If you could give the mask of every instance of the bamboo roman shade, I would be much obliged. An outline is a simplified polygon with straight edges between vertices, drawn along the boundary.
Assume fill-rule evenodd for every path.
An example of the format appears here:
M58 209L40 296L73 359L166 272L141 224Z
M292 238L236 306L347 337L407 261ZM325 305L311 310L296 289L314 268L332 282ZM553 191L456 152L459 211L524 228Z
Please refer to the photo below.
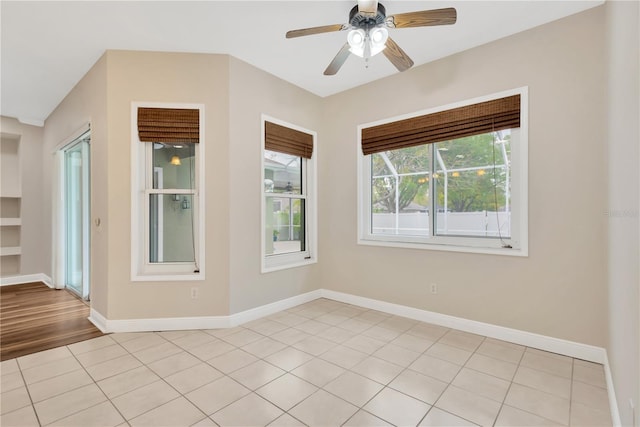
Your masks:
M199 109L148 108L140 107L138 110L138 131L140 141L147 142L155 142L173 145L189 143L199 143Z
M310 159L313 153L313 136L309 134L270 122L265 120L265 150L276 151L291 155L298 156Z
M385 124L368 128L362 129L362 148L364 155L444 141L510 128L520 128L520 94L493 100Z

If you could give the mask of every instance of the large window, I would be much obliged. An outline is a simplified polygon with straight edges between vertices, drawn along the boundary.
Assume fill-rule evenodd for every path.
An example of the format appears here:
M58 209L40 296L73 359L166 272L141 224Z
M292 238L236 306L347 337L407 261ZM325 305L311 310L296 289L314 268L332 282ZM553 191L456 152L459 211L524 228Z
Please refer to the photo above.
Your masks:
M315 226L315 205L314 168L315 162L314 147L315 133L266 117L263 120L263 153L262 160L263 206L262 210L263 258L262 268L263 272L307 264L316 260Z
M203 110L201 106L165 106L134 105L132 113L135 130L132 134L132 169L133 177L132 214L132 280L195 280L204 278L202 261L204 249L203 230L202 172L204 144L204 134L202 122Z
M360 185L360 243L448 250L527 255L527 201L526 178L527 171L526 104L526 88L436 109L399 119L361 126Z

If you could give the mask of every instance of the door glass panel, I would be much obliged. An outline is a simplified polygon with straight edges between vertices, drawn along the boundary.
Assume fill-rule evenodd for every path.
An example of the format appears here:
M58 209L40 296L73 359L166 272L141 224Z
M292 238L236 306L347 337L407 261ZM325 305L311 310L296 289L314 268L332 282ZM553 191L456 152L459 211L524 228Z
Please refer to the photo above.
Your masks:
M83 221L83 165L82 144L79 144L65 152L65 213L66 245L65 270L66 286L79 294L83 294L83 242L84 238Z

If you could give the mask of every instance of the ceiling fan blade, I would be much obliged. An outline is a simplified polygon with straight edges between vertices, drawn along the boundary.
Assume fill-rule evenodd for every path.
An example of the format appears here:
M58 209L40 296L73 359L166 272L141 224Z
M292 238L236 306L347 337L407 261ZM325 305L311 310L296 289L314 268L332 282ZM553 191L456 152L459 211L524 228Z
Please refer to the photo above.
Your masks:
M389 61L401 72L402 72L412 67L414 63L408 55L389 37L385 45L387 47L382 51Z
M286 32L286 38L292 38L311 35L323 33L334 32L345 30L349 28L349 26L345 24L336 24L334 25L330 25L293 30Z
M406 28L427 26L448 25L455 24L457 19L457 13L455 8L445 8L441 9L437 9L404 13L388 16L386 21L388 26L394 28Z
M339 70L342 66L350 54L350 47L349 43L345 43L345 44L331 62L324 72L324 75L335 75Z
M375 16L377 14L378 8L378 1L376 0L358 0L358 11L363 14L371 15Z

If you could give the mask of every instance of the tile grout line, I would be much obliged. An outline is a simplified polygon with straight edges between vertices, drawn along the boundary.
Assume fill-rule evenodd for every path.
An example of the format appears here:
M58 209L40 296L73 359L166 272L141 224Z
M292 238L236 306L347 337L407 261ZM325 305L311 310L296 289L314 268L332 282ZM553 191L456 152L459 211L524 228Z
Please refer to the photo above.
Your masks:
M23 371L18 360L18 358L16 358L16 364L22 380L30 402L31 408L35 416L39 426L41 426L40 418L35 408L35 403L34 405L33 399L26 380L24 377ZM16 409L17 410L22 409L25 407Z
M68 345L64 346L78 363L82 368L77 370L83 370L89 377L93 382L93 383L107 401L111 403L110 400L99 386L95 380L76 356L71 350ZM68 417L79 413L103 403L105 402L103 401L82 409L68 414L61 417L57 419L52 420L49 424L56 422ZM70 392L78 390L84 387L89 386L93 384L87 384L64 392L50 397L38 403L41 403L46 401L60 396ZM37 411L35 409L35 404L33 404L34 411L37 416ZM38 416L38 422L42 427L42 424ZM118 408L114 406L117 411ZM124 421L127 419L123 417Z
M337 377L321 387L315 386L315 384L311 384L315 387L317 387L317 389L312 395L317 393L317 392L321 390L339 399L348 404L357 408L356 412L350 417L346 420L345 419L345 423L354 416L355 416L355 414L361 410L368 412L364 408L368 402L375 398L378 394L382 392L387 386L386 384L382 384L372 379L365 377L358 373L353 371L352 368L360 364L362 362L360 362L350 368L345 368L341 366L336 365L334 365L346 370L344 372L348 372L361 376L366 379L377 383L383 386L383 387L361 406L356 405L351 402L348 401L340 396L336 395L330 391L325 389L324 387L334 381L341 376L345 374L343 373L341 374ZM337 346L343 346L344 342L342 343L336 343L332 341L335 345L330 348L332 349L329 349L317 355L315 355L308 353L306 354L310 354L315 359L319 359L324 360L320 356L321 356ZM305 364L311 361L308 361L286 372L310 384L312 383L310 383L303 378L298 377L297 375L292 373L292 371ZM288 412L293 409L297 406L299 405L311 396L311 395L297 403L291 408L287 411L284 412L295 418L292 414ZM368 328L363 330L355 336L363 335L365 331L369 330L375 326L380 325L378 324L384 322L382 321L372 325ZM397 374L393 379L389 381L389 383L407 369L408 368L405 368ZM366 358L371 357L375 357L372 352L371 354L370 354L362 352L366 354ZM342 322L334 325L328 325L331 327L339 327L339 325L344 322ZM267 401L280 409L283 409L279 407L274 403L266 399ZM317 337L318 334L323 332L319 332L317 333L310 336L312 337ZM300 350L294 347L292 346L294 345L289 345L289 347L299 350L304 352L304 350ZM350 319L354 319L352 318L359 316L357 315L349 318ZM351 348L352 350L356 350L349 347L347 345L347 348ZM326 363L332 363L330 362L325 360ZM317 321L323 323L325 323L320 320ZM386 345L387 345L391 342L389 341L388 341ZM368 338L370 336L364 335ZM276 380L277 378L271 381L271 382ZM407 396L413 398L412 396L409 396L405 394ZM263 387L267 384L260 386ZM380 349L377 349L374 353L378 350ZM268 363L270 362L266 361L264 361ZM346 321L349 319L345 320ZM302 331L305 332L307 331ZM351 332L353 331L348 331ZM282 374L285 375L287 374ZM282 376L278 377L279 378Z
M483 339L480 343L465 362L465 364L460 366L458 371L447 385L440 394L438 398L434 402L432 406L438 409L445 410L436 406L436 405L440 400L445 393L453 384L453 383L458 376L471 358L477 351L477 350L482 344L487 339L484 336ZM457 414L453 414L456 416L464 419L474 424L478 424ZM470 392L470 391L460 388L465 391ZM439 342L442 336L437 342ZM434 357L436 356L431 356ZM425 416L426 418L426 413Z
M531 386L518 383L512 382L512 384L517 384L523 387L548 395L555 397L558 397L562 399L567 400L555 394L544 391ZM519 410L543 419L553 423L558 423L555 421L549 419L542 415L534 413L522 408L514 407ZM521 366L530 369L534 370L538 372L549 373L545 371L540 371L540 370L521 365L522 359L524 359L524 355L526 354L526 350L532 347L525 347L525 351L519 364L518 368ZM561 376L555 375L556 376L562 378ZM536 350L538 349L533 349ZM548 358L550 357L545 357ZM515 379L515 374L514 377ZM511 405L506 405L509 406Z
M514 383L515 376L516 376L519 369L522 361L526 352L526 346L522 352L518 361L518 362L509 382L509 385L505 394L502 402L495 419L493 423L494 427L503 409L505 405L506 400L512 387Z
M571 360L571 376L570 383L569 400L569 404L568 425L571 426L572 424L572 417L573 401L574 379L573 381L574 373L575 360L573 357Z
M113 407L126 423L129 424L124 414L122 414L120 410L111 400L93 377L87 370L86 368L71 349L68 350L73 354L73 356L78 362L82 368L93 382L93 383L100 391L104 395L107 400ZM111 338L115 343L121 347L128 353L127 349L121 346L115 339ZM104 402L101 402L97 404L90 407L90 408L98 405ZM83 410L90 409L86 408ZM88 351L84 353L91 352ZM100 348L96 350L100 350ZM83 411L79 411L78 413Z
M295 369L296 369L300 366L308 362L306 362L302 363L302 364L295 367L288 371L278 366L272 364L264 358L258 357L252 354L252 356L257 357L257 359L269 364L270 365L282 370L284 373L275 378L260 386L255 390L252 390L241 383L230 375L231 374L239 370L256 362L253 362L248 365L239 368L235 370L228 373L226 373L222 372L224 376L225 376L239 384L241 386L249 390L249 393L231 402L223 407L220 408L210 415L207 415L208 418L211 418L214 414L219 412L223 410L227 407L240 400L248 395L252 393L256 394L258 397L263 399L272 405L279 409L283 411L283 414L279 415L278 418L279 418L284 414L286 414L290 416L299 421L294 415L289 413L290 410L294 408L300 404L305 400L320 390L325 390L320 387L315 386L314 384L309 383L315 387L317 387L316 391L306 398L295 404L293 407L286 411L281 408L274 403L257 393L256 392L257 389L261 388L282 377L287 374L290 374L308 383L304 378L300 378L294 374L290 373ZM281 341L279 341L287 346L284 349L277 351L271 354L274 354L280 351L282 351L288 348L292 348L294 349L305 353L308 354L314 358L318 358L319 356L320 355L317 356L307 353L294 347L290 344L285 343ZM270 338L270 337L263 334L254 330L245 327L244 329L248 330L252 330L252 331L261 335L263 335L263 337ZM227 343L243 351L242 348L235 345L227 341L225 341ZM294 327L289 327L282 330L293 329L300 330ZM310 334L305 331L301 331L306 333L311 336L316 336L311 334ZM206 386L206 384L202 386L192 391L194 391L205 386ZM195 405L195 403L191 402L185 395L185 398ZM335 344L332 348L337 346L339 344ZM230 353L229 352L234 350L231 350L228 352L222 354ZM224 341L223 337L219 339ZM250 343L245 344L248 345L252 343ZM275 421L276 420L272 420L271 422ZM312 320L314 319L310 319L308 320ZM212 366L214 369L216 368ZM278 341L276 338L275 340ZM208 362L204 362L207 363L208 365ZM335 311L337 310L332 310ZM301 316L304 317L306 316ZM234 334L229 334L232 335ZM267 357L270 355L266 356ZM216 381L218 380L213 380ZM340 399L343 400L345 399Z

